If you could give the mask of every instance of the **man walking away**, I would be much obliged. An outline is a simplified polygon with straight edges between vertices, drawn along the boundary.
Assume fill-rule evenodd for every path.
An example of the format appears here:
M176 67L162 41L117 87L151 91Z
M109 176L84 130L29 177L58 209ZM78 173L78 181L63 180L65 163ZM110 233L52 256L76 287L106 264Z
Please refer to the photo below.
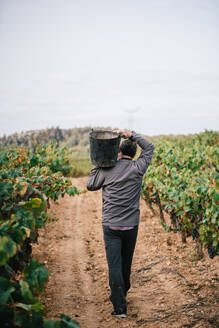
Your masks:
M132 260L134 252L138 230L140 209L139 211L139 204L141 191L142 179L151 161L154 147L152 143L137 133L124 130L114 130L125 138L120 147L118 155L118 160L115 166L110 168L101 168L95 167L92 169L88 178L87 189L93 191L102 188L102 220L104 240L109 273L109 283L111 291L110 299L113 305L114 310L111 314L118 317L126 317L127 309L126 300L126 296L130 286L130 277ZM142 152L136 161L133 160L137 150L137 144L142 148Z

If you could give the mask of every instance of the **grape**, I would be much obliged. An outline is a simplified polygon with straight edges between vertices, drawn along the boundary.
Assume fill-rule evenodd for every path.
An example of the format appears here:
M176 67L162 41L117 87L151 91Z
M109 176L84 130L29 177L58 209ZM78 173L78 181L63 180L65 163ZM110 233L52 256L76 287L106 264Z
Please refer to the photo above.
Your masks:
M199 215L198 213L199 221L200 223L203 219L203 214L201 212Z
M210 258L213 259L216 255L216 250L214 246L208 246L208 253Z
M199 233L197 229L198 228L194 228L192 231L192 236L193 240L194 240L199 237Z

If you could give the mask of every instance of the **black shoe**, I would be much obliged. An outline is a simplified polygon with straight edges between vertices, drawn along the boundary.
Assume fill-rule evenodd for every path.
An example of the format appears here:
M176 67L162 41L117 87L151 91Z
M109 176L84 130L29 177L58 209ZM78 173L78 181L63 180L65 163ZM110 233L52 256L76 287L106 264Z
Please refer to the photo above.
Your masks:
M124 312L114 310L111 314L112 316L117 317L125 318L126 317L126 313L123 311Z

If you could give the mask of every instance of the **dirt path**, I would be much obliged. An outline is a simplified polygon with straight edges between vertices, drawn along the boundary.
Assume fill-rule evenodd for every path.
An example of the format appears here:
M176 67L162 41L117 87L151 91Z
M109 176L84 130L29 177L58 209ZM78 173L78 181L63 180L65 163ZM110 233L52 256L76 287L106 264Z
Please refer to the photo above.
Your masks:
M190 240L184 246L179 235L172 233L166 233L160 225L158 216L152 217L151 213L143 201L141 205L141 220L132 271L132 286L128 295L128 316L124 319L111 318L112 306L109 299L108 277L101 226L101 192L89 192L73 197L66 197L53 204L50 211L52 216L60 219L50 224L41 232L38 245L34 246L34 256L46 264L51 273L42 301L46 304L48 318L57 317L63 312L78 321L82 328L156 327L174 328L183 327L219 327L219 279L218 275L219 271L218 258L211 260L206 256L202 261L196 261L193 252L194 243ZM87 178L73 179L73 184L80 188L85 188Z

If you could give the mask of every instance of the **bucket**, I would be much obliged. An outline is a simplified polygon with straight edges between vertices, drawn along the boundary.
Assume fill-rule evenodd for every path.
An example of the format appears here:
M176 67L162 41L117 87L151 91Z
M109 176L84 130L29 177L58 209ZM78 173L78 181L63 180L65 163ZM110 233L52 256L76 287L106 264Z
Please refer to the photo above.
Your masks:
M119 134L115 132L110 131L96 130L92 130L89 135L90 147L90 159L92 164L99 167L112 167L116 165L117 160L120 141L121 138Z

